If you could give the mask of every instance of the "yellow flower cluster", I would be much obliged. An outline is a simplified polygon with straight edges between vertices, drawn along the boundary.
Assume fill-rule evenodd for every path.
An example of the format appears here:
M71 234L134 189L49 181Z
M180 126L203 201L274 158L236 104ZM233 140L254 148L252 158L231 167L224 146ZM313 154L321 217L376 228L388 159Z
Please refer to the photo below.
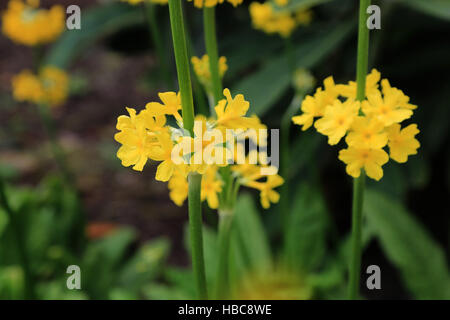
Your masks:
M309 25L312 19L312 11L308 9L301 9L296 12L284 11L280 8L276 8L269 2L262 3L252 2L249 7L251 17L254 28L261 30L269 34L277 33L284 37L289 37L296 27L300 25ZM285 6L287 1L278 0L277 3L278 7Z
M198 8L209 7L213 7L217 5L217 4L221 4L226 1L224 0L187 0L190 2L194 1L194 6ZM242 4L243 0L225 0L230 3L235 7L239 5L240 4Z
M68 94L69 79L67 74L64 71L52 66L46 66L40 70L38 75L33 74L30 70L24 70L12 78L13 95L16 100L29 102L37 104L44 104L50 106L58 106L65 102Z
M17 43L32 46L49 43L54 40L63 32L65 25L65 13L62 6L56 5L47 10L39 8L39 0L28 0L24 2L21 0L11 0L6 11L2 15L2 30L5 35Z
M168 3L168 0L121 0L122 2L126 2L132 5L136 5L141 3L146 2L162 5L164 5Z
M200 58L195 56L191 58L191 60L195 74L196 74L199 80L208 92L212 92L212 86L210 69L209 60L209 56L205 54ZM227 63L226 57L223 56L219 58L219 74L221 78L223 77L228 68Z
M324 88L318 88L313 96L306 96L301 106L303 114L292 118L294 123L302 126L302 130L308 129L313 123L318 132L327 136L329 145L336 145L344 136L348 147L339 152L339 159L347 165L346 170L349 175L355 178L359 176L362 168L371 179L380 180L383 175L382 165L388 162L389 157L397 162L402 163L406 162L409 155L417 154L420 143L414 138L419 132L416 124L410 124L402 129L400 123L411 117L416 106L409 103L409 98L400 90L391 86L387 79L381 80L381 91L379 85L381 74L374 68L367 77L366 84L366 98L363 102L356 101L356 83L351 81L347 84L335 84L333 78L329 77L324 80ZM389 149L389 156L384 149L386 145Z
M160 162L157 168L155 179L159 181L168 181L171 199L178 205L182 205L188 195L187 179L189 172L196 172L203 175L201 194L202 200L207 200L209 206L214 209L219 206L219 195L222 190L223 182L218 168L226 166L237 156L246 158L235 150L243 150L249 129L262 129L266 128L256 116L247 116L249 102L245 101L244 96L239 94L233 98L229 90L225 88L224 93L225 99L220 100L215 108L216 117L208 119L202 115L196 117L192 136L183 129L183 119L179 112L182 108L180 94L173 92L159 93L161 102L149 102L144 109L137 113L135 109L127 108L129 116L122 115L118 119L116 128L120 131L114 137L122 145L116 154L124 166L133 166L133 170L142 171L148 160ZM242 180L242 184L260 190L263 206L268 207L270 202L278 202L279 195L272 189L282 184L283 179L276 174L276 168L272 168L263 174L255 170L267 167L267 165L258 165L254 161L253 170L241 171L237 170L235 176ZM253 139L261 146L266 144L263 135L257 135ZM168 125L169 116L174 119L178 127ZM236 144L234 142L244 136L243 142ZM238 168L243 164L231 166ZM265 183L259 180L267 178Z

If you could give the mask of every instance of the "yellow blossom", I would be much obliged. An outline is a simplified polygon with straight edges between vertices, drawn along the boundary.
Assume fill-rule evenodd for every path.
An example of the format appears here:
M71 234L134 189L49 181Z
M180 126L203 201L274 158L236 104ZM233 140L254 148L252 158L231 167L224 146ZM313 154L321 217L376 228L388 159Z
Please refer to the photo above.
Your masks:
M178 111L182 109L181 102L181 98L180 93L170 92L166 92L160 93L158 95L162 102L162 104L157 102L151 102L146 105L146 109L151 113L158 114L171 115L175 117L178 122L182 123L182 118Z
M372 69L371 73L366 76L366 88L365 90L366 96L372 95L378 91L378 82L380 81L381 75L376 69ZM337 85L339 91L342 96L353 99L356 99L357 87L356 82L352 81L351 81L346 85L342 85L344 84Z
M324 114L322 118L316 121L315 126L318 132L328 136L328 142L331 146L337 144L340 140L345 135L352 124L356 116L357 116L360 104L358 101L348 99L347 101L343 103L338 100L335 101L333 105L326 107Z
M65 13L63 7L59 5L52 6L49 10L38 8L39 4L39 0L29 0L25 2L21 0L11 0L6 11L2 15L2 30L4 34L15 42L28 46L32 46L49 43L56 39L63 31L65 26Z
M136 5L141 3L146 2L157 4L164 5L168 3L168 0L121 0L122 2L126 2L132 5Z
M268 175L266 182L252 181L249 182L245 185L257 189L260 191L260 198L262 207L266 209L270 208L270 203L277 203L280 197L279 193L272 189L280 186L284 183L284 179L278 175Z
M379 90L376 90L367 96L367 100L363 101L362 105L362 109L365 115L373 117L382 122L385 126L389 126L395 123L399 123L411 117L413 113L412 110L416 107L407 103L408 98L399 90L395 88L391 88L387 81L382 81L383 93L383 97Z
M195 56L191 58L191 62L193 66L194 71L200 81L205 87L208 92L212 92L212 87L213 87L211 79L210 67L209 60L209 56L205 54L200 58ZM219 76L222 78L227 70L228 68L226 61L226 57L223 56L219 58Z
M381 166L388 162L389 157L386 152L382 149L362 149L351 147L347 148L349 149L344 149L339 152L339 159L348 165L346 167L346 172L351 176L355 178L359 177L361 169L363 168L369 177L378 181L383 177L383 171Z
M357 148L380 149L386 145L388 140L384 125L376 119L371 119L366 117L358 116L354 121L351 127L351 132L349 132L346 138L346 141L349 146Z
M12 81L13 93L14 98L19 101L24 101L37 104L44 104L50 106L58 106L65 102L68 94L69 79L67 75L64 71L52 66L47 66L42 68L38 75L33 74L30 70L25 70L13 77Z
M407 161L409 155L417 154L417 150L420 146L420 142L415 139L415 135L416 135L420 132L418 129L416 124L412 124L402 129L399 124L394 124L387 129L389 142L388 143L391 158L399 163L403 163Z
M213 7L224 2L226 0L187 0L191 2L192 1L194 2L194 6L198 8L209 7ZM230 3L235 7L243 2L243 0L228 0L226 1Z
M212 209L217 209L219 206L219 200L218 195L222 190L222 181L218 177L218 168L215 166L209 166L202 178L201 187L201 200L203 201L206 199L209 207Z
M170 191L169 195L171 199L176 205L181 206L184 202L188 195L188 183L187 179L182 173L175 171L172 176L168 182L168 187Z

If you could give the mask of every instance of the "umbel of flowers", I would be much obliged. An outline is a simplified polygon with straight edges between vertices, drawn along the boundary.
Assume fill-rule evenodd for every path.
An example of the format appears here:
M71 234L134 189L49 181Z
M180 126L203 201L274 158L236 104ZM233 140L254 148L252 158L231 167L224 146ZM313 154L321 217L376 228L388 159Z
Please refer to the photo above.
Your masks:
M347 84L335 84L333 78L329 77L324 80L324 88L318 88L313 96L307 96L302 103L301 108L302 114L291 118L295 124L302 126L302 130L306 130L313 125L319 133L327 136L329 145L336 145L344 138L348 147L339 151L339 159L346 164L346 173L355 178L359 177L363 168L369 178L380 180L383 175L382 166L387 163L390 158L397 162L402 163L407 162L408 156L416 154L420 144L415 137L419 132L417 124L410 124L402 127L401 123L411 117L416 106L409 103L409 98L400 90L391 86L387 79L381 80L381 89L379 84L381 76L377 70L373 69L366 79L366 98L362 102L356 101L356 83L351 81ZM389 155L384 149L389 148Z
M312 19L312 10L302 8L293 12L288 9L283 8L288 4L288 0L279 0L274 3L269 1L262 3L256 2L252 2L249 7L250 14L254 28L265 32L269 34L278 34L284 37L289 37L296 27L302 25L309 25Z
M179 112L182 109L180 95L174 92L159 93L161 102L150 102L138 114L135 109L127 108L129 116L121 115L116 123L119 131L114 138L122 145L116 154L124 166L133 166L133 170L142 171L148 160L159 161L155 179L168 183L171 199L178 205L182 205L188 194L188 186L187 177L189 173L196 172L203 175L201 186L201 199L206 201L212 209L220 208L224 203L222 188L225 184L219 167L231 166L234 183L230 193L237 193L240 185L251 187L260 191L261 204L265 208L279 201L279 195L274 189L284 183L283 179L278 175L275 167L268 166L266 153L253 151L245 155L245 141L251 138L253 143L262 147L266 146L267 135L260 133L259 129L266 129L257 116L247 116L249 102L245 100L243 95L239 94L233 98L229 90L225 89L223 93L226 98L219 101L215 108L216 117L209 119L203 116L197 116L194 125L194 136L183 130L183 119ZM256 134L248 134L253 129ZM177 126L169 125L176 122Z
M12 78L13 95L16 100L30 103L47 105L52 107L61 105L67 99L68 93L69 79L67 75L64 71L52 66L46 66L36 75L29 70L24 70Z
M17 43L29 46L35 46L49 43L53 41L63 32L65 25L65 13L63 7L59 5L52 6L49 10L45 9L39 8L40 0L26 0L25 2L21 0L11 0L6 11L2 15L2 30L5 35Z

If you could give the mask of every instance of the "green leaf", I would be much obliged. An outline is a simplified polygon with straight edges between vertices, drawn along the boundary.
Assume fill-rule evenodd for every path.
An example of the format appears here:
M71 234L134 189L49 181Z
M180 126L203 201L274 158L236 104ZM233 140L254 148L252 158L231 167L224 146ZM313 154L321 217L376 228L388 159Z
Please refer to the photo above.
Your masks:
M238 199L235 210L231 237L239 244L238 248L239 248L244 261L248 269L270 269L272 261L269 243L262 222L252 197L248 194L243 194Z
M243 79L234 86L233 92L238 93L242 93L250 103L252 112L260 116L264 115L270 108L286 91L289 87L291 82L291 70L289 66L288 60L285 55L278 55L267 62L256 72ZM302 38L298 45L294 46L294 54L297 68L312 68L323 59L338 45L348 36L353 28L353 22L347 22L342 25L325 28L320 28L322 31L308 37Z
M292 0L284 7L279 8L278 10L283 11L297 12L298 11L303 9L307 9L317 5L332 1L333 0Z
M426 14L432 15L439 18L450 20L450 1L446 0L400 0L397 2L401 3Z
M67 30L52 47L45 59L45 64L53 65L62 68L67 68L77 55L86 49L92 42L96 41L100 38L111 34L125 27L131 26L143 22L144 16L139 6L132 6L122 3L113 2L106 4L84 11L82 17L82 23L81 30Z
M308 271L318 267L323 260L326 252L326 237L328 221L328 215L324 204L324 200L317 188L306 183L302 183L296 188L297 192L292 210L289 215L289 221L286 232L288 232L286 246L287 261L291 267Z
M128 288L136 290L142 286L142 284L151 280L158 276L169 250L169 242L165 239L157 239L146 243L140 247L137 253L129 260L127 262L120 272L119 279L120 288Z
M417 299L450 299L450 276L443 249L436 243L428 233L406 210L402 205L382 193L368 189L365 196L364 212L367 218L368 226L379 240L387 257L400 271L405 284Z

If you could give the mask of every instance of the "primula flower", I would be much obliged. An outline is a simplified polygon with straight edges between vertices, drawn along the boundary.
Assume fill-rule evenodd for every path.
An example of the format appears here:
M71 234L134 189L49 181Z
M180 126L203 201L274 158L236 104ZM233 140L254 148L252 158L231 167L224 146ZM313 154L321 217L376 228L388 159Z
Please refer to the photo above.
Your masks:
M194 1L194 6L198 8L209 7L213 7L224 2L225 2L225 0L187 0L190 2ZM230 3L235 7L243 2L243 0L226 0Z
M303 131L307 130L314 123L314 118L323 116L326 107L334 103L339 95L340 92L338 86L336 86L333 77L329 77L324 80L324 89L320 88L317 89L313 97L309 95L306 96L302 103L301 107L302 115L293 117L292 120L296 125L301 125Z
M391 88L388 81L382 81L383 93L383 97L379 90L376 90L367 96L367 100L362 102L362 109L365 114L375 118L382 122L385 126L389 126L395 123L399 123L411 117L413 113L412 110L415 106L411 105L406 102L408 98L399 90L395 88Z
M249 7L252 23L255 29L261 30L269 34L277 33L283 37L289 37L294 30L299 25L308 25L312 19L312 12L307 9L302 9L294 13L274 10L270 2L260 3L256 2L252 2ZM281 1L282 5L283 1Z
M50 106L58 106L65 102L68 94L69 79L67 75L64 71L52 66L47 66L42 68L38 75L33 74L30 70L25 70L13 77L12 81L13 93L14 98L19 101L24 101L37 104L44 104Z
M172 176L168 182L168 187L170 191L169 195L171 199L177 206L181 206L184 202L186 199L188 195L188 183L187 179L182 173L175 171Z
M260 198L262 207L266 209L270 208L270 203L277 203L280 197L279 193L272 189L280 186L284 183L284 179L278 175L268 175L266 182L253 181L247 182L246 186L254 188L260 190Z
M349 132L346 138L347 144L352 147L358 148L381 149L386 145L388 140L384 125L376 119L371 119L366 117L358 116L354 121L351 128L351 132Z
M366 76L366 91L365 89L366 96L376 93L378 90L378 82L380 81L381 75L376 69L372 69L371 73ZM350 82L346 85L337 85L338 90L342 96L347 98L356 99L357 89L356 82L352 81L348 81Z
M222 187L223 183L218 177L218 168L215 166L209 166L202 178L201 187L201 200L203 201L206 199L209 207L212 209L217 209L219 206L219 202L218 193L222 192Z
M343 103L338 100L335 101L333 105L326 107L324 114L322 118L316 121L315 126L318 132L328 136L328 142L330 145L334 145L338 143L342 137L344 137L349 129L358 113L359 108L360 104L358 101L350 100L350 99Z
M292 118L294 123L302 126L302 130L309 128L313 123L316 117L320 118L314 123L317 131L329 137L329 145L337 144L344 135L348 148L340 151L338 158L347 164L346 172L353 177L359 177L361 169L364 169L369 177L379 181L383 175L382 165L388 161L389 157L383 149L388 144L391 158L398 162L406 162L409 155L416 154L420 144L414 137L419 131L415 123L401 130L400 122L411 117L416 106L409 103L409 98L400 90L391 86L386 78L381 81L381 92L379 86L381 75L374 68L366 78L366 99L360 104L353 99L356 95L356 83L351 81L347 85L335 84L331 76L324 81L324 89L318 88L314 96L307 96L304 100L301 107L303 114Z
M346 172L351 176L355 178L359 177L362 167L365 171L369 177L378 181L383 177L383 171L381 166L388 162L389 157L386 152L382 149L362 149L351 147L347 148L349 149L344 149L339 152L339 159L348 165L346 167Z
M200 81L208 92L212 92L212 86L210 69L209 60L209 56L205 54L200 58L195 56L191 58L192 65L195 73ZM226 57L223 56L219 58L219 76L222 78L227 70L228 68L226 61Z
M28 46L32 46L49 43L56 39L63 31L65 27L65 12L62 6L56 5L47 10L39 8L39 0L28 0L24 2L21 0L11 0L6 11L2 15L2 30L4 34L15 42Z
M412 124L402 129L399 124L394 124L388 128L387 128L389 152L392 159L400 163L405 163L407 160L409 155L417 154L417 150L420 146L420 142L415 139L415 135L416 135L420 132L418 129L416 124Z
M151 113L169 115L174 116L178 122L182 123L182 118L178 111L182 109L181 102L181 98L180 93L170 92L166 92L160 93L158 95L162 102L162 104L157 102L151 102L146 105L146 109L150 111Z

